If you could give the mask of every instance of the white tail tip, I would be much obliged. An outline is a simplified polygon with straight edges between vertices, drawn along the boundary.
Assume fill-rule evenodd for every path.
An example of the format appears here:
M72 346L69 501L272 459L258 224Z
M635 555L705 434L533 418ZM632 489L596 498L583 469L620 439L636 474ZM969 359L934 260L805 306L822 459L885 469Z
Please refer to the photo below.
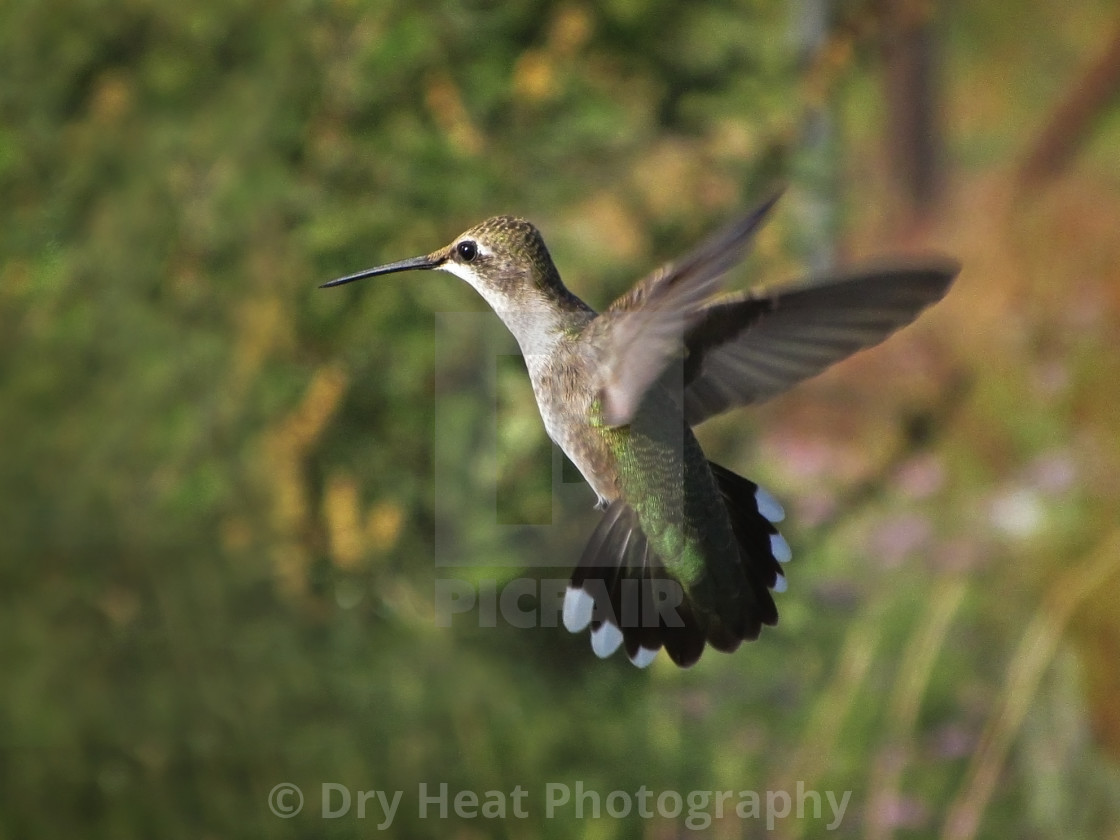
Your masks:
M604 659L612 655L623 642L623 635L621 630L613 624L604 621L597 630L592 631L591 638L592 649L599 658Z
M580 632L588 626L592 619L594 603L593 597L581 589L569 586L565 594L563 609L563 622L566 629L573 633Z
M776 523L782 521L785 517L785 513L784 509L777 499L761 487L756 487L755 494L755 499L758 511L765 518L772 523Z
M775 533L770 536L771 550L775 560L781 563L786 563L790 561L792 557L792 551L787 541L779 534Z

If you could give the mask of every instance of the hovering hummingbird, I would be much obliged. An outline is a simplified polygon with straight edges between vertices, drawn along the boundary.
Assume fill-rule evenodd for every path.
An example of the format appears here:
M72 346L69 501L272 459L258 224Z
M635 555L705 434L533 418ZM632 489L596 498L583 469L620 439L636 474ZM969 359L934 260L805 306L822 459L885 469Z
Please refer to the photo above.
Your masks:
M566 629L577 633L590 626L593 652L604 659L622 646L632 663L645 668L663 646L676 665L689 666L699 659L706 644L728 653L778 621L772 592L786 589L782 565L791 559L790 547L774 525L785 517L781 505L760 486L707 459L690 428L728 409L766 400L857 351L880 342L945 295L960 266L948 259L857 270L761 293L718 297L726 273L742 260L755 232L779 196L775 195L687 255L654 271L599 314L566 288L537 228L524 219L501 215L484 221L430 254L383 265L333 280L323 287L404 271L442 269L466 281L485 299L519 342L545 428L597 494L597 507L605 511L571 577L562 609Z

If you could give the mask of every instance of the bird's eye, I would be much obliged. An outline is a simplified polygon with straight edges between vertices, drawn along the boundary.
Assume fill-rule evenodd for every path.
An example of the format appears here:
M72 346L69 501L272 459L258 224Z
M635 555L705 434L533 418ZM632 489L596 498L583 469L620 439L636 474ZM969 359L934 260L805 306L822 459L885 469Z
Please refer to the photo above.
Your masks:
M471 262L476 258L478 251L476 243L471 240L464 240L456 245L456 250L459 257L465 262Z

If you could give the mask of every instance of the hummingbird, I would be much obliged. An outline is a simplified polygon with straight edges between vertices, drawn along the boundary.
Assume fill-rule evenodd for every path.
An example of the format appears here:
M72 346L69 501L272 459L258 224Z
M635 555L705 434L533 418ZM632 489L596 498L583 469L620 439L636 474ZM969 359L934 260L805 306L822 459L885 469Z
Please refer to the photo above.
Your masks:
M777 499L755 483L707 459L691 428L722 412L766 400L857 351L879 343L946 294L960 266L946 258L865 267L797 282L770 291L720 295L727 275L744 258L754 235L779 197L779 191L684 256L658 268L599 313L566 288L537 227L521 217L496 216L474 226L437 251L332 279L323 288L405 271L443 270L464 280L480 294L514 335L522 352L545 429L594 490L602 516L572 574L561 609L564 626L573 633L589 629L593 652L604 659L622 648L635 666L648 667L662 648L679 667L697 662L706 646L729 653L779 620L773 594L787 589L784 566L791 558L791 547L776 529L785 514Z

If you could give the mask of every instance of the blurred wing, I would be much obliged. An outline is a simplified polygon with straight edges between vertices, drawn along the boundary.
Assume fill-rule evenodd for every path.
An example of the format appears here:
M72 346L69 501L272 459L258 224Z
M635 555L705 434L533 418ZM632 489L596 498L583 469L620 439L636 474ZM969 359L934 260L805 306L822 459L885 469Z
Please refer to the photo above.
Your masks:
M781 193L777 193L750 214L721 231L682 259L665 265L641 281L611 305L601 318L599 328L605 330L601 393L604 421L611 426L625 425L630 421L648 388L657 380L673 358L682 357L684 333L701 317L703 304L718 291L724 274L742 260L753 235Z
M874 345L915 319L925 308L944 297L960 266L949 260L933 260L911 266L901 265L850 272L822 281L800 284L760 297L751 296L717 302L701 310L701 318L690 325L685 340L688 356L685 363L685 412L690 426L731 408L765 400L818 373L855 352Z

